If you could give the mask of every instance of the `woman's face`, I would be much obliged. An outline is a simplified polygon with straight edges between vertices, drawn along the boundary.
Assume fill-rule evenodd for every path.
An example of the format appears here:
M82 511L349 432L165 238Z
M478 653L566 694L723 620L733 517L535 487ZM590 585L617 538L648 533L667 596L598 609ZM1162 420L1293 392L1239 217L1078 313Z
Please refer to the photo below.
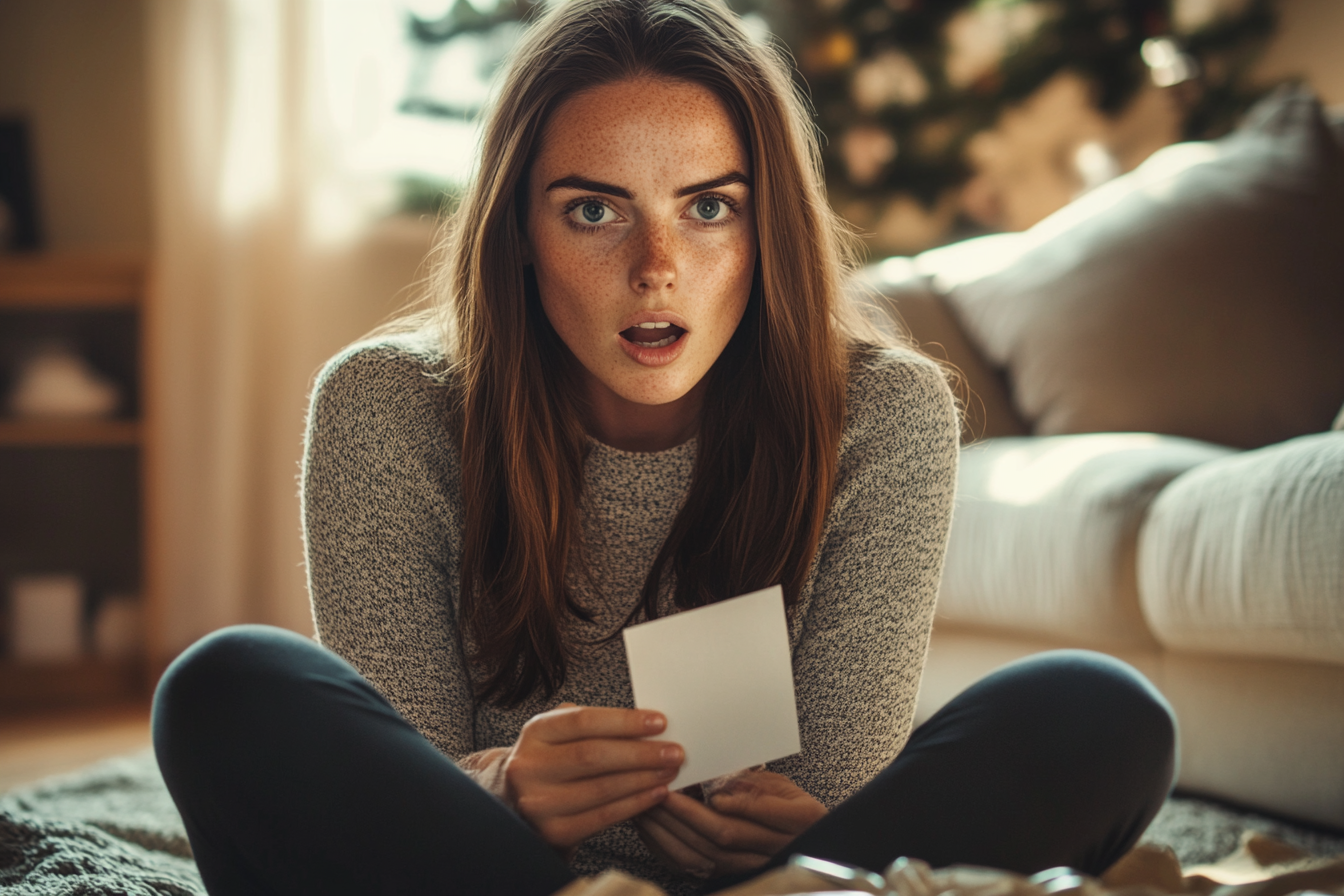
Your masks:
M725 108L713 93L694 83L639 78L610 84L573 96L552 114L530 173L526 230L528 258L534 267L542 305L551 325L583 366L599 437L616 445L623 430L683 429L698 416L701 382L737 328L749 297L757 249L747 155Z

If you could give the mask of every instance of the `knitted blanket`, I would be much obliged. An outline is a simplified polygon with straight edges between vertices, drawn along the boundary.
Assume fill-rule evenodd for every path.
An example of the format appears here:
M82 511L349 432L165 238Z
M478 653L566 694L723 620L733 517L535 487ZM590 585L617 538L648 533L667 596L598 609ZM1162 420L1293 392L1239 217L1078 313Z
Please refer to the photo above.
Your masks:
M197 872L183 825L159 774L151 750L112 759L66 775L51 778L0 796L0 891L39 896L205 896L206 891Z

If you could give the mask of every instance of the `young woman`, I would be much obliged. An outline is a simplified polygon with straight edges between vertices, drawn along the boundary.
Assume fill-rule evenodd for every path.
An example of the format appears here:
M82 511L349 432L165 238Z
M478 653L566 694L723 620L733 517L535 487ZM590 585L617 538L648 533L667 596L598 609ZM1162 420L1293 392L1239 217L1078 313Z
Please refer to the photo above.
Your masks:
M479 173L453 221L439 290L443 324L355 346L320 374L309 423L303 497L311 592L319 641L253 625L210 635L177 659L158 689L154 745L210 893L551 893L578 875L619 867L678 893L720 888L802 853L879 870L899 855L1033 871L1064 864L1097 874L1135 842L1172 781L1173 722L1163 700L1129 667L1093 654L1064 651L1003 668L963 694L910 735L952 506L959 430L952 398L937 367L908 350L879 346L846 311L847 234L826 205L808 118L777 55L750 40L729 12L710 0L577 0L554 6L517 49L486 127ZM803 748L799 754L738 776L706 801L666 790L684 756L656 710L634 710L620 633L624 626L775 584L785 593Z

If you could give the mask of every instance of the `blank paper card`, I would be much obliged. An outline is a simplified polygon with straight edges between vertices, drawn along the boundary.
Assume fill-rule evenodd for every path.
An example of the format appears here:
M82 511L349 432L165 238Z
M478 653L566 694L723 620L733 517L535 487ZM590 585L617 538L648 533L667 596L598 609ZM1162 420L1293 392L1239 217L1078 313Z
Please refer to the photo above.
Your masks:
M677 789L799 752L800 744L788 634L781 587L773 587L627 628L624 635L636 707L664 712L669 726L658 738L682 744L686 758L670 788Z

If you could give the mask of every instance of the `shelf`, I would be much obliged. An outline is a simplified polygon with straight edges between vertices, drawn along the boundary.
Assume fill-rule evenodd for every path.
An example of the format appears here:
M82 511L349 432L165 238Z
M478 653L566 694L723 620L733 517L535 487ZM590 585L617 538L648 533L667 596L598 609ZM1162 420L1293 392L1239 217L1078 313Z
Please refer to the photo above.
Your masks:
M143 597L144 636L154 628L145 468L150 431L144 422L148 299L148 268L143 253L80 251L0 255L0 391L12 391L29 347L48 343L67 344L123 393L119 418L0 416L0 587L0 605L8 578L34 570L69 570L84 579L91 595L134 591ZM25 663L0 655L0 714L45 710L51 707L109 705L144 699L153 690L151 673L160 670L142 655L118 661L88 656L61 663ZM11 621L0 617L0 642L8 641Z
M54 706L87 703L100 703L143 695L147 690L144 663L140 659L109 660L89 658L71 662L57 663L21 663L10 660L0 660L0 709L7 710L29 706Z
M0 308L48 309L109 307L138 307L144 294L145 266L141 257L128 255L80 253L43 253L33 254L0 255Z
M118 447L139 445L141 437L141 427L138 421L130 420L14 420L0 420L0 447Z

